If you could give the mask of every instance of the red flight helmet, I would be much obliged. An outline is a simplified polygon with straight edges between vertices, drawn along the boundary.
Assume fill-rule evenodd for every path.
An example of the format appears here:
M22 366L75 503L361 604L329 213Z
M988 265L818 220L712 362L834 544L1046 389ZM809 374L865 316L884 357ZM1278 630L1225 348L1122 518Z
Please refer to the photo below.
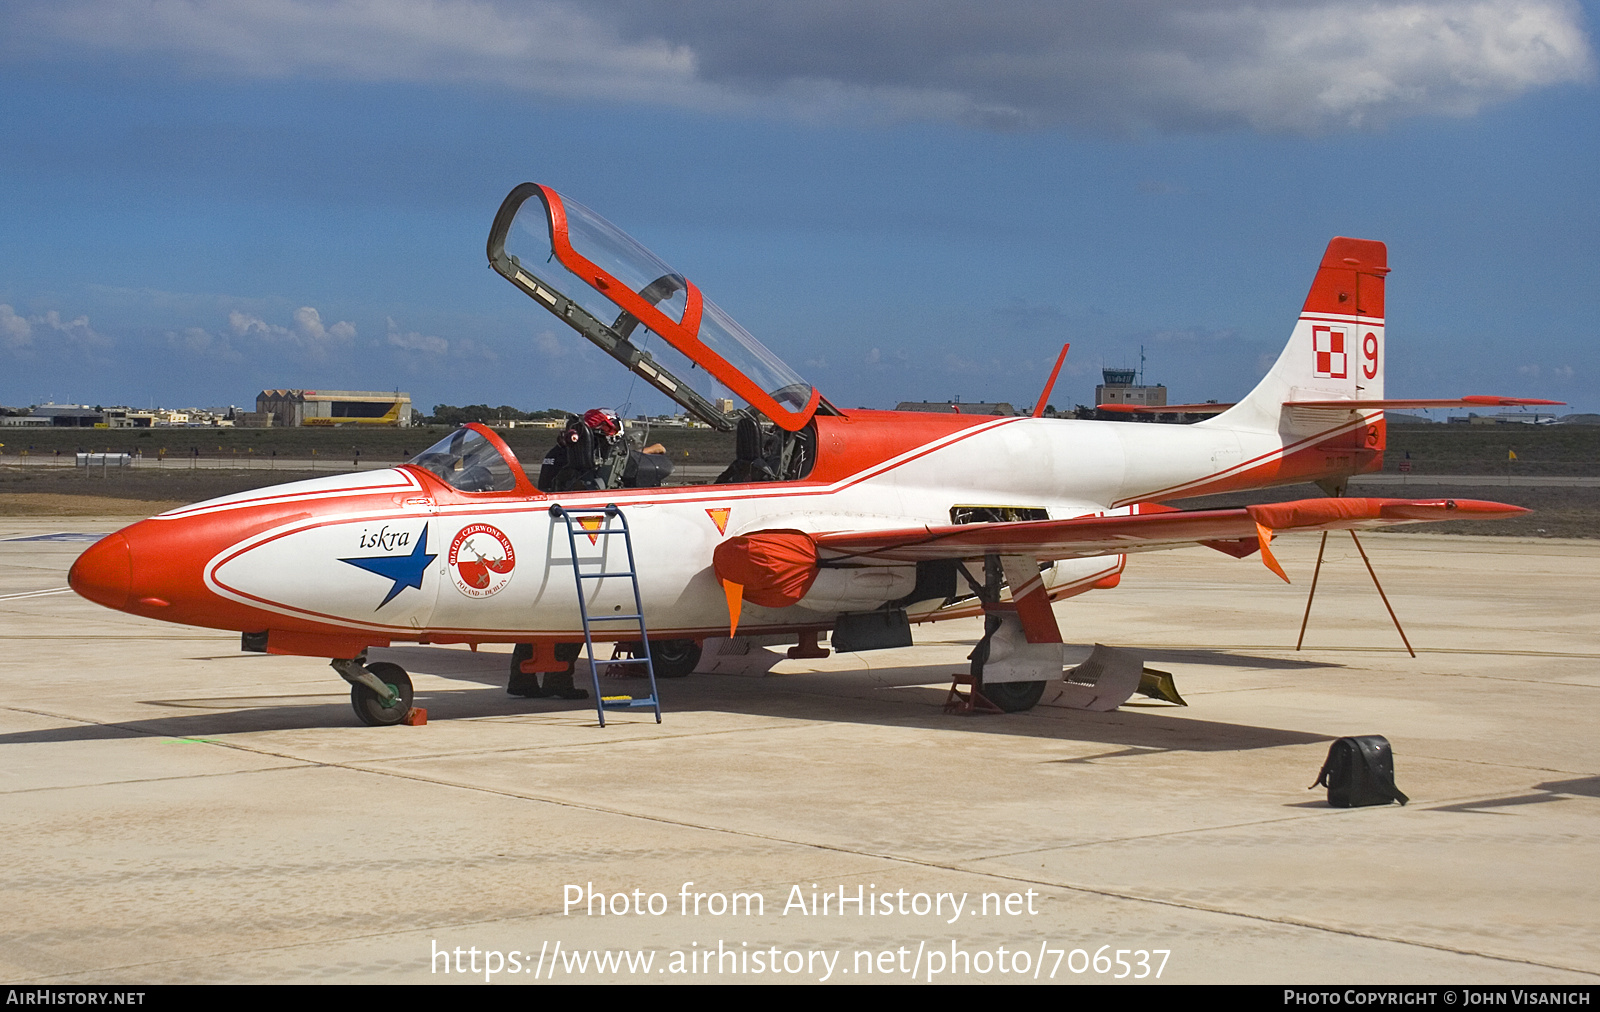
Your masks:
M582 417L583 423L592 430L598 431L607 436L616 436L620 431L620 425L615 412L596 408L588 410Z

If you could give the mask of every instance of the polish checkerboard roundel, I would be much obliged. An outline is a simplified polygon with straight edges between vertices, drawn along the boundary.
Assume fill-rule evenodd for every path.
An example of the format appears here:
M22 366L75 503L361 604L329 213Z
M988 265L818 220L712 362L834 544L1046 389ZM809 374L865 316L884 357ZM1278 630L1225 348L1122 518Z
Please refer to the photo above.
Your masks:
M1345 328L1325 325L1318 325L1313 327L1314 374L1316 378L1344 379L1348 377L1347 332Z

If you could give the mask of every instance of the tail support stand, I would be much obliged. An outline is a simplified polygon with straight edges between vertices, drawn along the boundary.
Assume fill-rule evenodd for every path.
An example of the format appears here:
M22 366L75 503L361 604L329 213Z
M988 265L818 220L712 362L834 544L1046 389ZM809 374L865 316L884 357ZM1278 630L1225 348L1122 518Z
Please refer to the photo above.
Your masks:
M1374 569L1353 528L1349 532L1383 603L1410 656L1416 658L1415 652L1382 588ZM1301 650L1316 590L1329 531L1323 531L1316 564L1299 635L1295 649Z
M1323 530L1319 546L1319 550L1301 626L1295 649L1299 651L1302 647L1319 578L1329 532Z
M627 520L621 509L613 503L600 508L568 509L556 504L550 507L550 515L564 522L567 532L577 594L584 630L599 724L605 726L605 709L653 708L656 722L661 723L661 708L638 582L636 565ZM595 652L592 632L594 624L601 622L631 622L636 623L650 689L648 696L602 696L599 679L600 667L619 664L638 665L638 658L599 659ZM590 615L585 590L585 580L601 581L608 578L629 580L632 589L635 612L630 614ZM607 570L608 551L602 549L598 559L584 559L579 555L578 536L588 537L593 543L606 536L620 536L626 551L627 570ZM584 517L598 520L592 527L583 523ZM586 572L584 566L590 562L597 568Z
M1408 652L1412 658L1416 657L1415 651L1411 646L1392 607L1388 601L1374 570L1353 528L1350 533L1360 555L1389 614Z

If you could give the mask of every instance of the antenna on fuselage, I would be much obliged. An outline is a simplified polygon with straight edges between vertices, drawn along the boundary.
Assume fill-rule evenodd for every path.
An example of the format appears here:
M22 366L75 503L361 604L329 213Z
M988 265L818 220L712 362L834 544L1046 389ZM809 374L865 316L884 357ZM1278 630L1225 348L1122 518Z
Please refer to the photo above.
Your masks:
M1056 382L1070 347L1070 342L1066 342L1063 346L1051 374L1034 407L1031 417L1038 418L1042 417L1050 395Z

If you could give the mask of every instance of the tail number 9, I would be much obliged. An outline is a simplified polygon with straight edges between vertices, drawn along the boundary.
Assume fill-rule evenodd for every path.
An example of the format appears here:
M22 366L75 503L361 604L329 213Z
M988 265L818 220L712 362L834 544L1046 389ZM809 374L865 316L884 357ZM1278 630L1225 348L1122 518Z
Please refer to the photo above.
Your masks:
M1379 340L1375 332L1370 331L1364 336L1362 345L1363 363L1362 368L1364 376L1369 379L1377 378L1378 370Z

